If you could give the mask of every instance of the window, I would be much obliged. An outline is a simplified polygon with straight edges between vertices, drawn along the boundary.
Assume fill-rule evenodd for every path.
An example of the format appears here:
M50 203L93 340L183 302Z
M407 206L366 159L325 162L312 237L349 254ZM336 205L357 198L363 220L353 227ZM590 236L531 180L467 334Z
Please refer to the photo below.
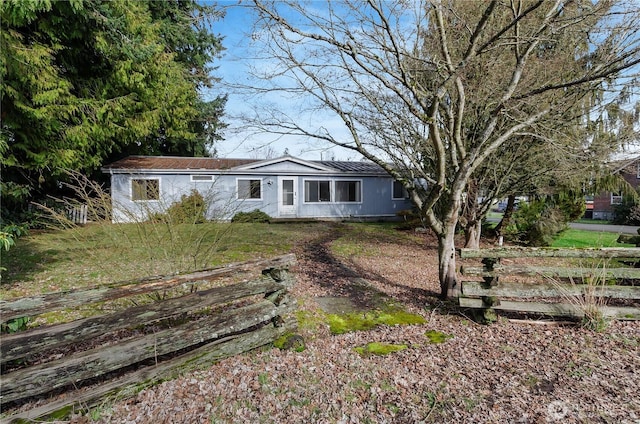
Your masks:
M621 193L617 192L619 193L611 193L611 204L614 205L622 204L623 197Z
M259 200L262 198L261 193L261 179L238 179L237 182L237 195L238 199L253 200Z
M212 182L213 180L213 175L191 175L191 181L194 182Z
M409 195L406 189L401 182L393 180L393 188L392 199L408 199Z
M361 181L335 181L335 202L361 202Z
M159 200L159 179L131 179L131 186L132 200L136 201L140 201Z
M331 202L330 187L330 181L310 180L305 180L305 202Z

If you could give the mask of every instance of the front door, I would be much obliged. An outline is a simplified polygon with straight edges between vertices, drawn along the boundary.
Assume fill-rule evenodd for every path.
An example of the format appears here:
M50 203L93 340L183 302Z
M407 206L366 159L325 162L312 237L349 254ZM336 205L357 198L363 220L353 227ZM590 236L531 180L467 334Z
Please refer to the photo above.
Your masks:
M291 178L279 177L279 212L280 216L296 216L297 208L297 179Z

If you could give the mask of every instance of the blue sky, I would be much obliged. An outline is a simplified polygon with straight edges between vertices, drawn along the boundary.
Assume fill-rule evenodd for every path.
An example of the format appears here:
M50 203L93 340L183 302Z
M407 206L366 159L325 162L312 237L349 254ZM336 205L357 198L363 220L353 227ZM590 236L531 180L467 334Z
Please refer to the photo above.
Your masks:
M226 16L213 24L213 32L224 37L223 44L225 48L222 58L213 62L217 69L213 74L222 80L211 94L215 95L225 93L229 96L225 112L225 121L231 126L224 134L224 139L217 146L219 156L241 158L245 157L260 158L270 155L281 156L287 150L290 155L313 160L325 159L348 160L359 160L360 156L353 152L298 137L279 137L269 134L252 131L242 130L243 122L238 116L252 113L255 108L264 108L264 100L268 101L271 108L276 108L302 120L319 118L299 115L292 99L285 99L282 95L274 94L262 100L234 87L236 84L244 85L256 83L250 72L251 66L268 66L268 63L259 61L251 43L253 20L250 10L241 6L238 1L222 1L217 4L226 10ZM338 120L327 117L323 125L328 128L335 134L342 134L346 137L347 131Z

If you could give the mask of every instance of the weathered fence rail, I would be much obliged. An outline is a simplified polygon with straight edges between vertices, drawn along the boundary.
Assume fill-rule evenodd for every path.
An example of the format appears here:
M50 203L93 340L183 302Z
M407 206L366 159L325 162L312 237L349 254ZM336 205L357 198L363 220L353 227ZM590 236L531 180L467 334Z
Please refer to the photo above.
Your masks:
M584 317L586 308L597 307L604 318L640 319L640 308L636 305L640 299L640 285L620 285L621 280L629 281L640 280L640 268L632 268L610 261L614 259L626 259L632 261L640 261L640 248L608 248L572 249L505 247L480 249L459 249L460 259L481 259L482 266L465 264L462 268L463 277L478 277L478 281L463 281L459 302L461 307L476 308L483 312L482 319L492 320L494 310L529 313L556 316ZM501 259L550 258L561 259L551 265L535 266L520 264L502 264ZM633 306L612 306L605 304L612 300L628 300ZM587 266L574 266L577 259L593 262ZM513 281L513 276L530 277L525 281ZM537 301L533 298L554 298L559 301Z
M100 385L87 393L81 393L66 401L56 400L29 411L1 418L2 423L20 419L36 419L73 404L87 405L124 386L150 380L166 378L184 367L207 363L270 343L282 335L295 329L295 320L285 318L295 308L295 302L287 294L294 280L287 268L296 260L292 254L270 260L257 261L167 278L155 278L64 293L56 293L0 302L0 311L3 320L24 316L32 316L82 305L162 292L179 287L174 297L84 319L2 336L1 349L2 383L0 389L0 403L5 407L36 397L46 397L52 393L102 379ZM222 277L248 272L253 269L262 269L262 276L235 284L201 289ZM95 342L99 337L128 331L127 337L115 336L106 343ZM89 346L74 353L70 347L82 344ZM115 374L119 377L106 379Z

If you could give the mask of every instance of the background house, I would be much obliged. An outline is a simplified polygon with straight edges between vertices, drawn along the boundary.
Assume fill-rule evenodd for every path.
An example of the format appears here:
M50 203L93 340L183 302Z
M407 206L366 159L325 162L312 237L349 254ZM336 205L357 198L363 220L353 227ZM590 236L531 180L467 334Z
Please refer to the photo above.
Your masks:
M398 211L410 209L412 205L400 183L396 182L378 165L366 162L322 161L309 161L289 156L269 160L131 156L101 168L103 172L110 174L114 222L128 222L147 219L150 213L163 212L174 202L195 189L207 199L210 206L207 212L207 219L231 219L235 213L259 209L274 218L361 219L387 219L396 217Z
M592 215L593 219L609 220L613 219L615 207L623 202L623 193L619 192L603 192L593 197ZM619 174L628 182L630 186L637 190L640 183L640 157L616 162L613 168L613 174Z

